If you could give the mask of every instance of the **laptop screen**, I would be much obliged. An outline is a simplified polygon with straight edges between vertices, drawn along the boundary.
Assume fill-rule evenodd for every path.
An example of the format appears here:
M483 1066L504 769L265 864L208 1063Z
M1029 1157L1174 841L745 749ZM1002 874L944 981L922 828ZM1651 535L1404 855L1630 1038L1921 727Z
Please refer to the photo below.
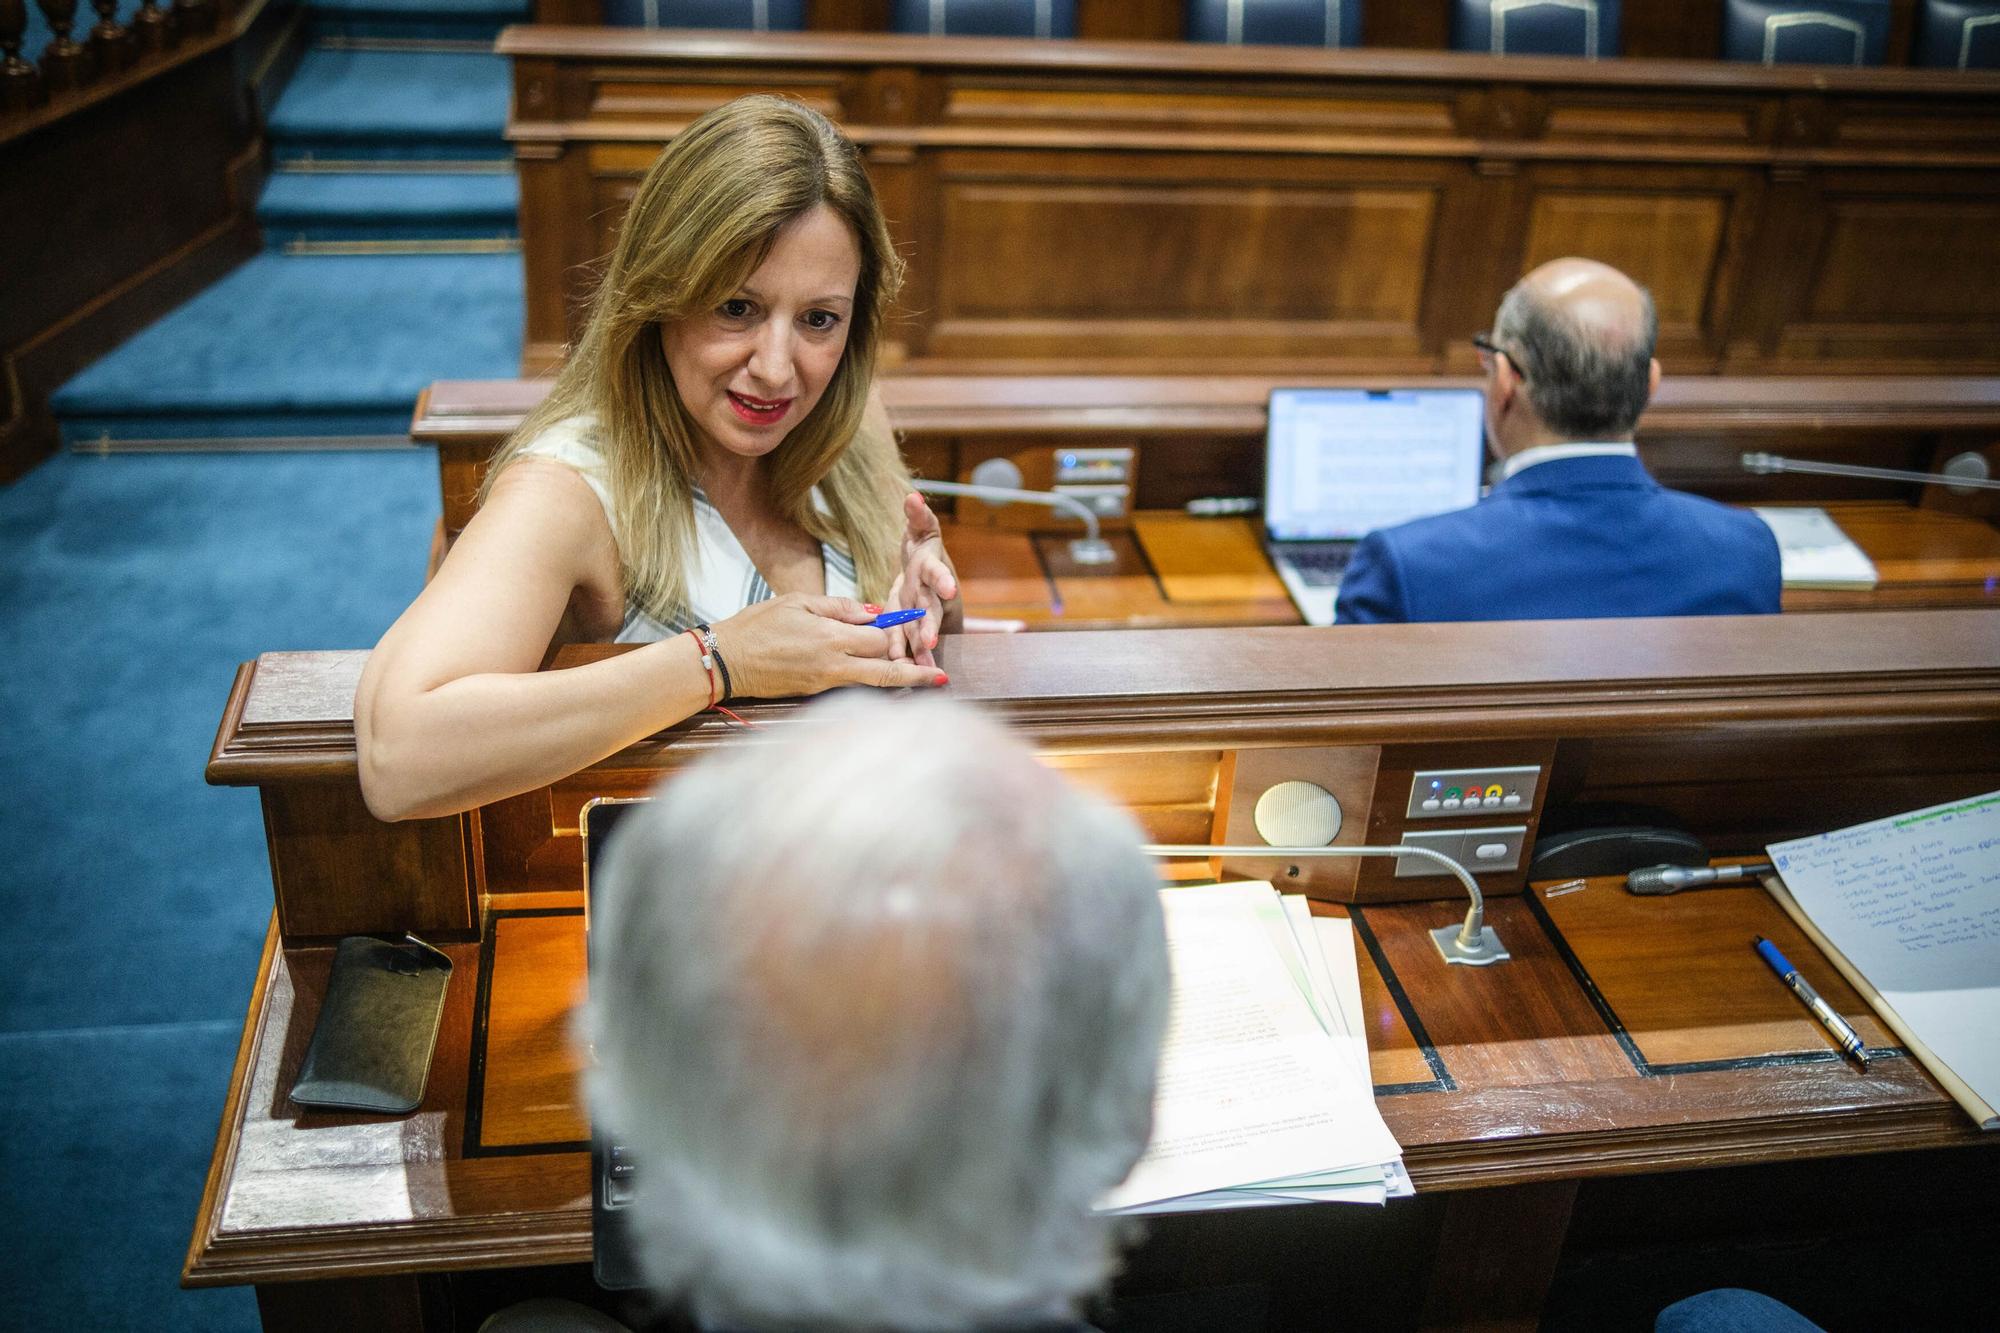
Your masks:
M1478 500L1483 461L1483 394L1478 389L1277 389L1269 398L1264 519L1269 537L1274 541L1357 539L1378 528L1471 505Z

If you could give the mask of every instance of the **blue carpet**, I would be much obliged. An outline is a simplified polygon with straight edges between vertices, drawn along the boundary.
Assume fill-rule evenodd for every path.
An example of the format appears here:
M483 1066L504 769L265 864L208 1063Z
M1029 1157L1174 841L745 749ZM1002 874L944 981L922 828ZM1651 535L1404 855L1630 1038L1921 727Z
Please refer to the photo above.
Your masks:
M185 1293L176 1288L271 905L268 863L255 793L207 787L201 774L236 664L266 650L370 645L421 586L427 540L438 511L434 454L416 450L391 453L55 457L0 494L0 717L0 770L15 776L0 821L11 862L0 882L0 1064L0 1240L10 1266L0 1328L254 1329L257 1315L248 1291Z
M323 145L353 145L359 151L371 140L390 139L406 144L439 145L468 141L497 145L505 128L511 83L510 62L496 55L458 52L345 50L319 48L308 51L272 113L267 127L275 144L307 140Z
M71 380L51 399L58 416L155 418L169 415L325 411L403 413L404 425L418 392L434 379L506 376L517 372L522 314L522 269L517 255L284 256L259 255ZM131 433L150 438L141 419Z
M11 927L0 939L0 1031L241 1018L271 901L259 806L252 792L206 787L201 774L236 664L266 650L370 646L418 590L438 503L434 453L413 451L373 454L55 457L0 495L0 618L9 628L0 660L0 772L27 775L0 805L0 834L12 857L0 894Z
M255 210L268 246L298 240L449 238L510 238L516 235L519 198L517 181L512 172L409 173L281 172L272 175Z
M10 1271L2 1325L18 1329L139 1329L252 1333L260 1327L254 1293L248 1287L186 1292L177 1286L238 1037L240 1020L168 1027L0 1036L0 1190L11 1203L0 1215L0 1236Z

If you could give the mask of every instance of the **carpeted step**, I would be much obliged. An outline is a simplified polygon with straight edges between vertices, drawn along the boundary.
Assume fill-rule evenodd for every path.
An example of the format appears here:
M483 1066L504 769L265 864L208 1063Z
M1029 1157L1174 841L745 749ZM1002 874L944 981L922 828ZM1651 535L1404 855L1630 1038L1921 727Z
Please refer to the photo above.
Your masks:
M512 238L518 235L518 185L513 174L279 171L271 177L255 211L268 245L321 241Z
M299 157L398 157L409 158L505 155L502 139L510 97L510 62L492 54L450 51L387 51L316 48L308 51L271 114L267 129L281 161Z
M51 399L67 442L83 447L124 441L405 435L417 393L435 379L508 377L518 372L523 307L521 262L516 255L297 256L260 254L69 381Z

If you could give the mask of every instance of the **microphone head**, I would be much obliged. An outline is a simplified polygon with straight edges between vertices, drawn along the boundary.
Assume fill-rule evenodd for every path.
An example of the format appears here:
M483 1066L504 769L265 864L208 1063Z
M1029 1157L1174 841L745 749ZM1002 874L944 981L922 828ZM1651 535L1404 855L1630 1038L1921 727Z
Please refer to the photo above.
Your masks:
M1687 886L1694 878L1689 867L1667 864L1661 864L1632 870L1626 877L1626 886L1630 893L1645 895L1655 895L1671 893Z

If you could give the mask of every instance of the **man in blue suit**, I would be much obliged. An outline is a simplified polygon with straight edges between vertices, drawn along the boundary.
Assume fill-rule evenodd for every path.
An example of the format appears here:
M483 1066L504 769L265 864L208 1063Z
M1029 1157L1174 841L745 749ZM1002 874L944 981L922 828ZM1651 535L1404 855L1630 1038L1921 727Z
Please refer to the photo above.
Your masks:
M1532 271L1505 296L1492 333L1476 339L1486 370L1487 444L1502 464L1503 477L1476 506L1371 532L1357 548L1338 591L1339 623L1537 619L1774 613L1780 610L1779 548L1771 531L1752 513L1662 488L1637 460L1633 431L1660 378L1651 295L1617 270L1593 260L1560 259Z

